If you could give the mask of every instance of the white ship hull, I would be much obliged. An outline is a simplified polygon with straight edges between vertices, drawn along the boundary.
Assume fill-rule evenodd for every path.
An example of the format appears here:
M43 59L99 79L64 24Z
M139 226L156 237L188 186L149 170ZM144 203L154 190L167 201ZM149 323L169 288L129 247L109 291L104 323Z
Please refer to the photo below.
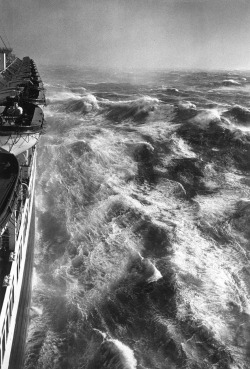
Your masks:
M25 310L28 302L26 297L30 286L30 279L32 271L31 250L33 250L34 222L34 199L36 160L36 153L35 146L43 129L44 117L43 112L39 104L45 104L45 96L42 83L34 62L29 57L25 57L21 60L13 57L13 61L7 68L4 64L0 73L0 153L1 157L0 168L0 226L0 313L0 369L21 369L21 347L18 337L22 336L21 341L25 340ZM6 52L2 48L2 53Z
M6 313L0 315L0 369L9 369L9 364L16 323L19 304L26 259L27 249L28 244L34 199L36 163L36 151L34 151L31 167L29 186L29 195L25 200L24 207L22 213L21 223L17 236L16 234L15 251L15 259L12 263L9 278L9 283L6 289L3 303L1 311ZM18 318L22 320L22 317Z

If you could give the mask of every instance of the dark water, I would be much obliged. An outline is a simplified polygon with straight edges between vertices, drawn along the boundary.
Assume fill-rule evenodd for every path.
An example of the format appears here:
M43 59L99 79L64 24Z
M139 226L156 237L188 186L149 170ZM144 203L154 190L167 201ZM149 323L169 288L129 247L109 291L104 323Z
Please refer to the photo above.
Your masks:
M250 74L235 72L170 72L132 73L51 67L41 71L46 83L48 104L45 110L48 131L40 139L36 197L37 227L34 286L25 369L100 369L165 369L184 368L243 369L250 367L250 262Z

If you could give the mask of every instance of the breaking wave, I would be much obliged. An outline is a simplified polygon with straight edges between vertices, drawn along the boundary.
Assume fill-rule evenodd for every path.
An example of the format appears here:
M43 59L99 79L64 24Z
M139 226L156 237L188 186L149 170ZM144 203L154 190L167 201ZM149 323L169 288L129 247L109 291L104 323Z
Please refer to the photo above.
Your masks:
M98 104L96 97L91 94L88 94L80 98L68 101L65 107L65 111L68 113L73 113L84 114L89 112L93 110L98 110L99 107Z
M222 81L222 85L227 86L240 86L241 84L240 82L233 79L227 79Z

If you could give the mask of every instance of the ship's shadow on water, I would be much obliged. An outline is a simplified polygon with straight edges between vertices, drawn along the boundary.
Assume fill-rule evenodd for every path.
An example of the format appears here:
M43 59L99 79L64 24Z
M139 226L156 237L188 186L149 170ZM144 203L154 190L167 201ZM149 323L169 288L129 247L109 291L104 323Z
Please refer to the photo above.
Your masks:
M48 105L46 109L47 133L40 139L36 194L37 232L35 256L35 274L26 353L25 369L136 369L247 369L250 363L249 276L250 204L250 176L249 169L250 148L248 76L234 75L234 84L227 73L155 72L144 75L101 73L90 70L57 69L44 71L48 81Z

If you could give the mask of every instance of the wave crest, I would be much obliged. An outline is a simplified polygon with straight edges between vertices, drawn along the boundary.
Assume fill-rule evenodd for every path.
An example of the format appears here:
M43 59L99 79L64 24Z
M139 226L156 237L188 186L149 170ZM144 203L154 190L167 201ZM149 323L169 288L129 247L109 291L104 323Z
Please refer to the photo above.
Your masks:
M99 106L97 100L95 96L91 94L89 94L79 98L76 99L78 100L71 100L66 104L65 105L64 110L68 113L70 113L85 114L99 109Z
M159 103L159 101L157 98L153 98L148 96L145 96L135 100L121 101L103 101L102 105L106 111L107 118L113 121L118 122L125 120L129 118L132 118L139 121L144 119L148 117L150 113L154 111Z
M103 338L105 339L99 348L87 367L87 369L107 368L108 369L137 369L137 362L131 349L120 341L116 339L107 339ZM100 332L104 338L107 334L102 334L102 332Z
M224 114L226 116L232 117L238 121L239 123L246 124L250 123L250 110L244 107L239 105L236 105L231 108L232 109L227 110Z

